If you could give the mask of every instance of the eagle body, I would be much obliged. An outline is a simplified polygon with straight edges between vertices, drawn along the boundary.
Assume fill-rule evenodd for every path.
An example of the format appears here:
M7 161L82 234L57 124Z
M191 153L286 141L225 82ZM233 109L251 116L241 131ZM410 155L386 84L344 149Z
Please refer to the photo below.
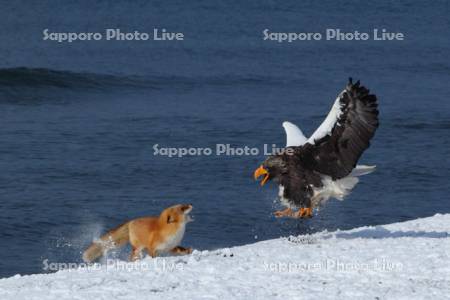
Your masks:
M289 216L301 216L305 214L304 209L308 209L306 214L311 215L312 209L321 205L331 198L342 200L347 196L359 180L358 176L367 174L375 170L374 166L356 165L364 151L368 148L378 126L378 109L377 98L358 82L354 83L350 79L345 89L339 94L326 118L310 138L306 138L298 127L288 121L283 123L287 138L286 147L283 151L267 158L264 162L255 172L255 179L263 175L262 185L269 180L275 180L279 185L279 196L282 204L288 207L283 213ZM299 213L294 214L291 208L300 208Z

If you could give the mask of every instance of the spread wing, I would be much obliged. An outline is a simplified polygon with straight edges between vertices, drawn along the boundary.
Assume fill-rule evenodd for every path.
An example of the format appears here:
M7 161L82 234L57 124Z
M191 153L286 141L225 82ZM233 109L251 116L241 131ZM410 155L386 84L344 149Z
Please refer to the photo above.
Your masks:
M298 149L302 160L311 169L323 174L329 175L334 179L345 177L355 168L357 162L364 151L368 148L378 126L378 108L377 99L375 95L369 93L369 90L360 85L359 81L353 84L351 78L345 90L340 93L326 119L310 138L304 146Z
M345 90L339 94L334 103L330 111L325 119L321 124L309 138L307 142L311 144L315 144L315 141L320 139L328 135L330 135L338 119L342 113L342 108L341 99L342 95L345 91Z
M307 138L303 135L302 131L295 125L290 122L286 121L282 123L286 133L286 147L297 146L301 146L307 142Z

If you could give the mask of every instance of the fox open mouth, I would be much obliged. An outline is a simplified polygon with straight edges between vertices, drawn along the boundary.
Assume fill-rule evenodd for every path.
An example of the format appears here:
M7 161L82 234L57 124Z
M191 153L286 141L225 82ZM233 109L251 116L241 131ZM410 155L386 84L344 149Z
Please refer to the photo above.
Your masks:
M187 214L186 217L186 222L193 222L195 220L193 216L189 214Z
M262 165L257 169L255 170L254 175L254 179L257 180L258 180L259 177L264 176L264 177L260 183L261 187L262 186L268 181L269 177L269 173Z
M192 215L190 214L193 208L193 206L191 205L189 205L190 207L184 210L184 212L186 223L189 222L195 221L194 220L194 219Z

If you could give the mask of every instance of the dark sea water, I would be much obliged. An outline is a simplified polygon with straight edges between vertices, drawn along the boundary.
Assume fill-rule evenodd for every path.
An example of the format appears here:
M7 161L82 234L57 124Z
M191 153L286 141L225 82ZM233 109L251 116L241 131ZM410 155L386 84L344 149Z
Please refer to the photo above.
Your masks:
M183 244L199 249L217 249L283 236L396 222L450 212L450 158L450 40L449 1L387 1L368 3L348 1L227 1L174 2L126 1L42 1L36 2L14 1L1 4L0 17L0 277L41 272L44 260L51 262L80 262L80 251L102 232L126 220L145 215L157 215L164 207L181 202L193 203L196 222L189 225ZM252 179L253 171L265 157L262 153L255 156L194 156L179 158L155 156L152 147L214 147L218 143L262 148L264 144L283 146L285 139L281 124L285 119L297 123L309 136L320 123L349 76L359 79L379 97L380 129L359 163L377 164L377 171L363 178L345 202L331 201L311 220L277 220L270 214L279 207L274 202L277 192L275 184L261 188ZM119 28L124 31L152 32L155 27L185 33L183 42L132 41L125 42L101 41L59 43L42 40L44 28L57 32L102 32L107 28ZM405 41L310 41L287 43L264 41L262 31L267 28L276 32L323 32L328 28L340 28L344 31L370 32L376 27L404 33Z

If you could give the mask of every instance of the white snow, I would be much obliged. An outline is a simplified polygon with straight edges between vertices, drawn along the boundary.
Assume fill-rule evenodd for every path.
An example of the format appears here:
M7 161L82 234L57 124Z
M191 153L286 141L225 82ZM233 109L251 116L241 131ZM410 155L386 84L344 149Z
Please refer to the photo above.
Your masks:
M146 258L137 263L115 262L115 266L95 265L96 269L79 269L59 271L55 273L13 277L0 280L0 300L41 299L249 299L420 299L441 299L450 297L450 214L438 215L432 217L388 225L372 227L363 227L347 231L327 232L265 241L243 246L213 251L194 251L193 255L150 259Z

